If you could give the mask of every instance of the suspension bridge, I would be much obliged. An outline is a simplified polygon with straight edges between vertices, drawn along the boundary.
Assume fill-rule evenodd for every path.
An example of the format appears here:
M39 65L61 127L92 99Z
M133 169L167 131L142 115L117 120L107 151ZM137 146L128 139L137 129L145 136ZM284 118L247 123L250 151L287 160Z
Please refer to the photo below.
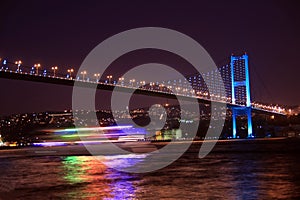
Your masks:
M175 98L178 96L185 100L197 99L199 103L208 103L213 102L225 104L232 110L232 122L233 138L237 138L237 125L236 120L239 115L247 116L248 134L249 138L253 137L252 122L252 111L274 114L285 115L285 109L281 108L282 107L255 103L251 102L251 97L249 73L248 54L237 56L232 55L230 58L230 63L220 67L216 70L202 74L195 74L186 78L185 80L177 79L159 82L154 82L146 83L145 81L133 79L127 80L123 77L114 80L112 75L108 75L106 79L102 79L100 74L96 74L92 77L88 77L86 71L79 72L77 77L73 77L74 69L68 69L66 74L57 74L58 67L54 66L48 70L46 69L40 70L41 64L35 64L31 67L22 65L22 61L11 62L6 59L1 60L0 73L0 78L31 81L73 86L75 81L82 87L95 88L95 84L98 89L111 91L116 88L120 91L125 92L134 92L138 94L169 98ZM215 81L220 75L222 79L223 85ZM223 89L225 89L225 94L221 96L219 92ZM210 92L207 88L213 88L214 93Z

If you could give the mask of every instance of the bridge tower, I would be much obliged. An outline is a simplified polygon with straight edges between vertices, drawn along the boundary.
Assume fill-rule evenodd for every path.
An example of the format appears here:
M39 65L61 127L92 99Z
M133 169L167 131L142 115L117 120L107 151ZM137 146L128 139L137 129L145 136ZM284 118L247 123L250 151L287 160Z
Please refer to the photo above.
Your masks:
M232 104L240 105L240 107L236 107L232 108L232 114L233 134L233 138L237 138L237 127L236 120L237 116L242 115L246 115L247 117L248 131L248 138L252 138L253 136L252 126L251 111L250 87L250 85L248 63L248 56L245 52L245 54L241 56L236 56L232 55L231 58L231 81L232 85L231 88L232 92L231 96Z

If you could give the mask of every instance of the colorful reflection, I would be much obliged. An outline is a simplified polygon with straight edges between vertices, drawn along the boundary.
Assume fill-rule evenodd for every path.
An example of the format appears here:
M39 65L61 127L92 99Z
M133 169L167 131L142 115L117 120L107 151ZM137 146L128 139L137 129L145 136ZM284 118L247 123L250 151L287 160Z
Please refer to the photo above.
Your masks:
M109 184L111 189L111 193L110 194L112 195L113 199L121 199L119 200L128 199L134 199L136 191L136 188L134 187L134 183L139 181L135 178L137 177L123 172L118 171L114 171L114 172L107 174L106 177L110 180L112 180L113 181ZM104 198L107 199L111 199L109 198Z
M133 185L134 176L124 173L119 172L108 168L102 163L97 159L91 156L68 156L63 159L64 176L63 178L71 185L76 187L77 189L73 189L66 195L70 198L75 198L79 196L85 199L126 199L134 197L136 189Z
M128 167L129 168L133 167L137 167L137 165L142 164L145 158L151 154L135 154L131 153L133 154L118 155L104 156L97 156L105 165L110 167L111 168L116 169L122 171L126 171Z

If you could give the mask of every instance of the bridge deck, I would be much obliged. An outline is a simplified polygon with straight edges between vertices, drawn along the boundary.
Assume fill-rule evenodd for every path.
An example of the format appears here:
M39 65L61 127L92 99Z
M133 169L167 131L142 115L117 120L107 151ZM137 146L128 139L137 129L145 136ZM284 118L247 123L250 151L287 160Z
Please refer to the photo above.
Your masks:
M159 91L150 90L142 88L136 88L104 83L78 80L76 80L76 84L80 87L91 88L96 88L100 90L113 91L115 88L117 91L130 93L134 92L136 94L172 99L177 99L179 97L185 101L193 101L197 99L198 103L210 104L213 102L222 105L226 104L230 108L235 107L233 108L243 107L243 106L235 104L208 99L192 96L186 96L179 94L175 94ZM74 79L59 77L48 76L38 75L34 75L26 73L19 73L7 70L0 70L0 78L3 78L13 80L21 80L34 82L47 83L59 85L74 86L75 81ZM256 112L268 114L276 114L283 115L285 114L273 111L265 110L258 108L252 107L252 110Z

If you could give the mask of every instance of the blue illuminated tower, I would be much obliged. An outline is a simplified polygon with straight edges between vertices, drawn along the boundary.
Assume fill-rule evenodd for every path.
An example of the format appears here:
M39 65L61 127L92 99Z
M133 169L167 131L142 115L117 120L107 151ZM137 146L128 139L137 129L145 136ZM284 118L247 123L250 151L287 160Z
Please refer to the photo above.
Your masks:
M239 115L246 115L247 117L248 131L248 138L252 138L253 136L252 128L251 109L250 90L249 77L248 60L248 56L249 55L245 54L241 56L231 56L231 72L232 94L231 93L232 104L240 105L232 108L232 112L233 134L233 138L236 138L237 131L236 118Z

